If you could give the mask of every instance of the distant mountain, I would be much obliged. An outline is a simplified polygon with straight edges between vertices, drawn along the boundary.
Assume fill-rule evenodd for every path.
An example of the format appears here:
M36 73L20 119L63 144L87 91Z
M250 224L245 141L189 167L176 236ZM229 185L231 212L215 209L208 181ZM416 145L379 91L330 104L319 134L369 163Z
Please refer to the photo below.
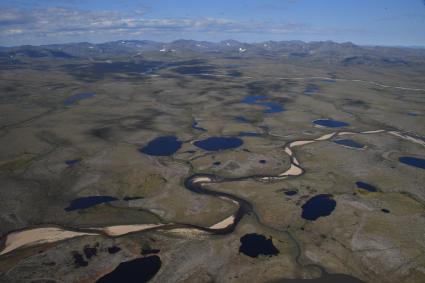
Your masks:
M8 49L2 51L2 53L7 52L8 56L17 57L23 57L38 58L51 57L68 59L75 58L75 56L59 50L55 50L50 48L45 48L37 46L19 46L21 47L17 47L7 50Z
M85 42L36 46L0 47L0 59L2 63L20 62L28 59L37 60L53 59L58 60L87 59L107 59L122 56L142 56L146 52L181 53L219 54L224 57L235 58L252 57L259 56L269 58L284 58L290 60L303 60L307 62L321 62L331 64L340 64L344 66L359 65L373 65L398 66L425 62L425 49L392 47L380 47L358 46L350 42L344 43L337 43L330 41L311 42L295 41L269 41L257 43L245 43L234 40L227 40L219 42L213 42L189 40L178 40L168 43L164 43L145 40L120 40L110 42L95 44Z

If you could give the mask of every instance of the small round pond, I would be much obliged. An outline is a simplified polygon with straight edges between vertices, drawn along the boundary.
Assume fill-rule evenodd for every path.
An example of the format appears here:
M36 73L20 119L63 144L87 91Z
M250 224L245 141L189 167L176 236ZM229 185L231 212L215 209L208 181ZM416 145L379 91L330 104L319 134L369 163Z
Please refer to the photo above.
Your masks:
M328 119L317 119L319 120L314 120L313 123L320 126L332 128L344 127L349 126L349 124L345 122Z
M334 143L347 147L353 148L356 149L360 149L364 148L364 145L353 140L349 139L338 139L340 140L335 140Z
M370 184L360 181L356 182L356 184L358 188L366 190L370 192L376 192L378 191L376 187Z
M102 203L105 203L113 201L118 200L117 198L109 196L90 196L86 197L83 197L75 199L71 202L69 206L65 208L65 211L72 211L81 209L85 209Z

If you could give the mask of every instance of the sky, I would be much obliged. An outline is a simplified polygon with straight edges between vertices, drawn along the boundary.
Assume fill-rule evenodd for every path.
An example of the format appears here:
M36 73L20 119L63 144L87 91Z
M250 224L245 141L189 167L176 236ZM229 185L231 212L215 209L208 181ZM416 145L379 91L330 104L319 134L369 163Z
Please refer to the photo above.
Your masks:
M233 39L246 42L258 42L271 40L280 41L288 40L352 42L361 45L416 46L425 46L425 0L207 0L82 0L0 0L0 46L8 46L28 44L37 45L73 42L89 42L96 43L117 40L151 40L167 42L179 39L207 40L215 42L228 39Z

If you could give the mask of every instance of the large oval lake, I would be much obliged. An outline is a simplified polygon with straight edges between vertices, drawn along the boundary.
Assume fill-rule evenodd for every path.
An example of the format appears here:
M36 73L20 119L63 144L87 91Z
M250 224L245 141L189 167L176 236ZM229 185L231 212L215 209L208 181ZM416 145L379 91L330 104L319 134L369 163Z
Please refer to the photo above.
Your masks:
M155 256L151 256L139 258L129 261L120 263L113 271L107 274L96 281L98 283L114 283L118 282L133 283L140 283L147 282L153 278L159 270L161 266L161 260L159 256L153 255Z
M194 145L202 149L210 151L226 150L227 149L236 148L242 145L243 144L243 140L239 138L233 137L211 137L206 139L197 141L194 142Z
M408 165L423 169L425 169L425 159L413 157L405 156L401 157L399 159L400 162L405 164Z
M302 207L302 218L313 221L319 219L317 218L330 215L336 206L336 201L332 197L332 195L328 194L319 194L309 199Z
M238 251L250 257L256 258L260 255L270 256L277 255L279 251L273 244L272 238L267 239L265 236L255 233L243 235L240 239L241 245Z
M139 149L140 152L148 155L159 156L169 156L173 154L178 151L181 147L182 143L177 137L173 136L161 136L163 137L158 137L148 143L146 146Z

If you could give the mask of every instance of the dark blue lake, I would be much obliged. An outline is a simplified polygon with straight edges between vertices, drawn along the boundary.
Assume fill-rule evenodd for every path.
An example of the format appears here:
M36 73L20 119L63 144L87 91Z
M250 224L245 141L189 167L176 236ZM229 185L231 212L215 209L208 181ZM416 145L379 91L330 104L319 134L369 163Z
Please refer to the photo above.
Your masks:
M370 192L376 192L378 191L376 187L367 183L361 181L357 181L359 182L356 182L356 186L359 188L366 190Z
M81 159L74 159L70 160L67 160L66 159L65 164L69 166L73 166L79 163L80 161L81 163Z
M402 163L419 168L424 169L425 169L425 159L413 157L403 156L405 157L400 157L399 160Z
M268 108L263 111L263 113L275 113L284 111L284 110L283 106L278 103L274 102L267 101L263 101L267 99L267 96L263 95L252 95L245 97L242 101L242 103L244 103L252 105L258 105L263 106Z
M288 196L293 196L297 194L298 192L295 190L288 190L290 191L285 191L284 194Z
M64 105L67 106L73 105L74 104L81 100L87 99L92 97L95 96L95 93L92 93L89 92L85 93L79 93L71 96L64 101Z
M156 138L148 143L145 147L139 149L140 152L146 154L156 156L169 156L173 154L179 150L181 148L182 142L175 137L173 136L162 136L164 137L160 137Z
M207 131L206 129L198 126L198 122L194 121L191 126L193 127L191 128L201 131Z
M317 119L319 120L314 120L313 123L317 125L331 128L344 127L349 126L349 124L348 123L334 120L326 119Z
M364 145L357 142L353 140L349 139L342 139L338 140L335 140L334 142L340 145L341 145L353 148L360 149L364 147Z
M70 203L69 207L65 208L65 211L70 211L89 208L90 207L103 203L105 203L113 201L118 200L117 198L109 196L91 196L87 197L84 197L75 199Z
M160 256L154 255L152 256L144 257L120 263L113 271L107 274L96 281L98 283L114 283L118 282L133 283L140 283L147 282L153 278L160 269L161 265L161 261Z
M267 239L264 235L253 233L251 234L247 234L240 238L241 245L239 249L239 252L251 257L255 258L261 255L271 256L279 254L279 250L274 246L271 238Z
M211 137L204 140L196 141L195 140L194 145L205 150L212 151L224 150L233 148L237 148L243 144L243 140L235 137Z
M302 218L313 221L321 217L330 215L336 206L336 201L332 197L332 195L328 194L319 194L309 199L302 207Z

